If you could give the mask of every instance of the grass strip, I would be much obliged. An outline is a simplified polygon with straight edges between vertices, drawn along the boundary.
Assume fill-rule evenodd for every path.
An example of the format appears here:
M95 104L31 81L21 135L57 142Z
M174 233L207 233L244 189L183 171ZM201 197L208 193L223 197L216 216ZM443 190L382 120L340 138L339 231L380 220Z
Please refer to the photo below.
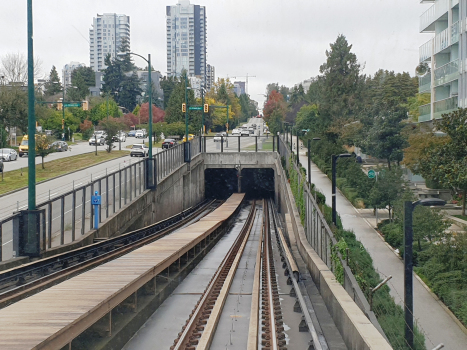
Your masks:
M97 156L93 153L87 153L55 160L44 163L45 169L43 169L41 164L36 164L36 182L38 182L51 179L55 177L75 171L107 161L115 159L129 154L127 151L113 151L109 153L105 151L98 151ZM28 184L28 172L26 168L5 172L3 175L3 182L0 174L0 194L4 194L12 191L26 187Z

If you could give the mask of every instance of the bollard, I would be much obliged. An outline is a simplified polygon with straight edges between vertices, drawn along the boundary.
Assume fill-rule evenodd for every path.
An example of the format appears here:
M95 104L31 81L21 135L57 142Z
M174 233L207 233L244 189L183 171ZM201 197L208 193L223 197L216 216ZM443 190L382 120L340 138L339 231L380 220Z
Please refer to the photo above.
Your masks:
M92 197L91 200L92 204L94 207L94 229L97 230L98 230L99 222L99 207L101 204L101 197L98 193L98 191L95 191L95 193Z

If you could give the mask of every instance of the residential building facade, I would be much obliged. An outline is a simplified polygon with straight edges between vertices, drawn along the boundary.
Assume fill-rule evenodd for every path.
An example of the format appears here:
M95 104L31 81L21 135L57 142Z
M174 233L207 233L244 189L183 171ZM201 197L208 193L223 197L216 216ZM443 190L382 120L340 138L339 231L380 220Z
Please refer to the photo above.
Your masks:
M154 87L155 93L160 99L152 102L157 106L161 107L163 103L163 91L160 86L161 74L159 71L152 71L151 76L151 82ZM136 73L140 81L140 87L144 95L146 95L148 88L148 77L149 75L147 70L145 71L137 71ZM143 101L144 96L139 96L139 102Z
M206 90L209 91L213 86L215 82L215 67L209 64L207 64L206 73Z
M235 92L237 96L239 96L246 93L245 86L246 85L245 82L240 81L236 81L233 83L234 87L234 92Z
M93 18L93 22L92 27L89 32L90 42L90 67L96 72L101 71L106 68L104 62L107 55L110 54L111 58L116 58L119 52L123 40L125 37L130 45L130 17L122 14L108 13L103 14Z
M190 0L179 0L177 5L166 6L167 52L167 71L169 76L180 76L183 70L187 71L189 76L198 76L204 78L206 74L206 30L207 26L206 19L206 10L204 6L190 4Z
M433 37L419 48L419 61L426 64L429 68L424 72L419 70L419 93L431 93L431 102L420 107L419 122L429 122L435 119L439 119L441 115L455 110L459 107L467 107L467 37L465 31L467 23L467 0L422 0L421 3L432 3L433 5L420 16L420 33L433 33Z
M71 86L71 77L72 73L76 68L81 67L85 67L85 65L84 63L74 62L70 62L70 63L65 65L62 71L63 85L66 87Z

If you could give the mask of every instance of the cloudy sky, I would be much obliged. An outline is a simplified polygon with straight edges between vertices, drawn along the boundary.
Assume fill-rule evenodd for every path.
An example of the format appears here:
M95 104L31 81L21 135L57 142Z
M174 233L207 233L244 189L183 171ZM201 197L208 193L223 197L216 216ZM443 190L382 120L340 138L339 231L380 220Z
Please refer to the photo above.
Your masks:
M228 77L243 76L247 74L257 76L249 79L249 95L262 104L267 83L275 82L289 86L319 74L319 67L326 59L325 52L340 33L344 34L353 46L353 51L362 65L366 74L372 74L379 68L413 73L418 61L418 47L430 38L430 34L419 34L419 17L431 4L420 4L420 0L191 0L192 3L206 6L208 31L208 49L207 62L216 67L216 77ZM34 22L34 52L42 61L43 74L48 75L53 64L60 71L67 62L76 61L89 65L89 30L95 14L114 13L130 15L131 50L145 56L151 52L154 68L166 73L165 5L174 5L179 0L33 0ZM26 0L2 0L0 6L0 55L13 52L27 53L27 23ZM146 63L135 60L136 65L143 67Z

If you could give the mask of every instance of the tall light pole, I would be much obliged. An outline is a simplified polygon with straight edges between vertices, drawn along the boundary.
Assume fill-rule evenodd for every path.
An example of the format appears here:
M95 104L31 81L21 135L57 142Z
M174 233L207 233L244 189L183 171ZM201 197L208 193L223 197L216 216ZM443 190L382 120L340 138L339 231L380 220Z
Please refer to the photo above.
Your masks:
M332 221L335 226L337 226L336 202L336 165L338 158L346 158L351 157L351 154L346 153L348 154L332 155Z
M321 139L317 137L316 137L311 140L312 139L308 139L307 145L308 151L307 157L308 159L308 180L310 187L311 185L311 141L320 141Z
M120 53L117 55L121 56L125 56L126 54L138 56L139 57L146 61L148 65L148 85L149 97L148 101L149 107L149 151L148 155L151 159L153 155L152 138L153 123L152 112L152 81L151 77L152 73L151 66L151 56L152 55L148 54L148 59L138 54L131 52L127 52L129 53Z
M188 112L189 108L188 103L188 85L187 80L188 78L186 73L185 75L185 115L185 139L187 143L188 141Z
M428 198L413 202L409 201L404 201L404 303L405 325L405 340L410 349L414 349L413 312L413 220L413 211L418 205L427 206L444 206L446 202L438 198Z

